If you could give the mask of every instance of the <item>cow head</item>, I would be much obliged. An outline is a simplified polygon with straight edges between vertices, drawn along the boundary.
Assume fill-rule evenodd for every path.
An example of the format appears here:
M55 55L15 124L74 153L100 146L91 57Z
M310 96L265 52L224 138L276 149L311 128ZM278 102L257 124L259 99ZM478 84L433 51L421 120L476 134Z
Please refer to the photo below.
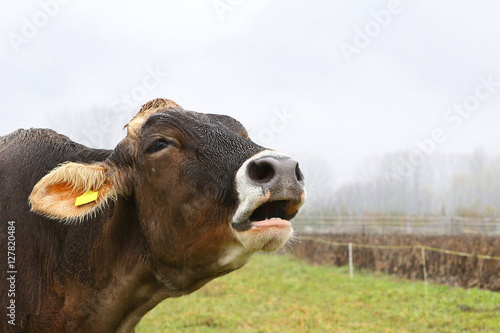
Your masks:
M255 251L273 251L284 245L291 238L293 229L289 221L294 217L305 200L304 178L296 161L281 153L261 147L250 140L244 126L229 116L205 114L185 110L170 100L158 99L145 104L127 126L127 136L114 150L107 160L90 164L68 162L54 169L37 183L30 197L32 210L65 223L93 223L88 217L97 214L112 200L115 208L126 204L134 206L146 250L155 269L161 276L172 275L171 270L195 271L203 278L219 275L242 266ZM92 195L80 205L75 205L75 200L90 190Z

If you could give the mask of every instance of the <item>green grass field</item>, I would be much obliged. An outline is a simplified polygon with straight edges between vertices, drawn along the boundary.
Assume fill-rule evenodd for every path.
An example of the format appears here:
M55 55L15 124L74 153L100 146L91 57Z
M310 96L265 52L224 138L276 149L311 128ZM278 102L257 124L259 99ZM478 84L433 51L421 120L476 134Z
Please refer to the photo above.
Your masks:
M429 284L426 296L423 282L408 281L372 272L355 272L354 279L349 278L348 268L314 266L289 256L266 255L256 255L244 268L213 281L195 293L184 297L167 299L146 315L136 329L137 333L146 332L500 332L500 293L474 289L467 290L439 285Z

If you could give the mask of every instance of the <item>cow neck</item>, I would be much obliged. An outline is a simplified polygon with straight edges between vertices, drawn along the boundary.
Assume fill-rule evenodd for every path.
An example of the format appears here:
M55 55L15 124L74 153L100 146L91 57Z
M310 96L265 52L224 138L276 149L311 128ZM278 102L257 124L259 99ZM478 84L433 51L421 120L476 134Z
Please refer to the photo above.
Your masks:
M81 282L74 281L69 283L75 285L71 292L78 292L78 296L71 296L73 308L68 309L71 320L75 322L77 327L102 332L131 332L143 316L160 302L172 294L158 280L155 273L145 259L147 255L141 242L142 237L133 205L124 199L120 199L101 213L94 222L103 229L101 235L97 236L88 254L94 282L92 286L81 286Z

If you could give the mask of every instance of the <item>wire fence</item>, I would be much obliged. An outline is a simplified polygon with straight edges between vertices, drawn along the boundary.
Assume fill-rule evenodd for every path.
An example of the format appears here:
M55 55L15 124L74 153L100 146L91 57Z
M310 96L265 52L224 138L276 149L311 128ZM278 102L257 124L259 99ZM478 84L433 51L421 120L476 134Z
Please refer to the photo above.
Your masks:
M410 234L433 235L477 235L500 236L500 218L472 218L453 216L389 216L385 215L375 216L362 216L324 215L318 214L316 215L306 215L297 217L294 223L294 228L298 233L305 234Z
M349 272L352 277L355 268L377 270L407 278L424 280L426 284L430 281L456 286L469 287L479 287L494 290L500 290L500 237L495 237L480 235L461 235L457 236L429 235L330 234L311 234L303 233L298 236L298 241L293 247L293 252L298 256L306 259L314 263L342 266L349 265Z
M328 241L316 238L308 237L300 237L301 240L309 240L315 242L326 244L334 246L342 246L363 248L380 249L418 249L460 256L467 257L490 260L495 260L500 261L500 256L494 256L479 254L468 253L437 248L424 245L412 245L404 246L386 245L364 244L358 244L350 242L346 243L340 242L336 242ZM349 262L352 261L350 257ZM351 253L353 252L349 251Z
M412 249L420 249L422 260L422 269L425 292L425 296L427 299L428 279L427 264L426 255L426 251L436 252L465 257L475 258L487 260L493 260L500 261L500 256L494 256L479 254L467 253L432 247L424 245L402 246L387 245L365 244L358 244L350 242L346 243L340 242L333 242L311 237L301 237L301 239L334 246L343 246L348 248L348 261L350 278L354 278L354 264L353 247L389 250Z

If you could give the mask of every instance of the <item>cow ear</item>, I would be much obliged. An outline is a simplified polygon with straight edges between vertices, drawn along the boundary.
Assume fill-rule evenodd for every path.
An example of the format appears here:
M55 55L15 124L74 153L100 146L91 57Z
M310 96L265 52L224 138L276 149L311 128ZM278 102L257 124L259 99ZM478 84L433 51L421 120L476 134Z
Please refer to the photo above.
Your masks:
M106 164L102 162L90 164L69 162L61 165L54 169L40 180L34 187L29 198L31 210L37 213L66 222L81 222L85 217L94 215L104 208L108 201L116 199L117 195L117 190L114 183L109 176Z

